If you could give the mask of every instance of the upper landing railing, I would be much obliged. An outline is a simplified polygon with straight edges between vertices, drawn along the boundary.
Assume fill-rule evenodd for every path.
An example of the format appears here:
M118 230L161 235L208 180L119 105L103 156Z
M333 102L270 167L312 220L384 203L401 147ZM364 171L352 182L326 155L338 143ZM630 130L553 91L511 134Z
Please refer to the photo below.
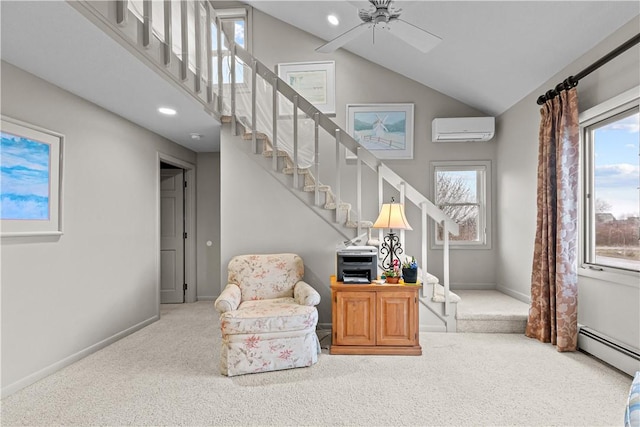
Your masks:
M171 82L184 90L215 117L230 116L234 135L238 119L252 132L253 150L257 152L257 132L264 134L271 140L274 152L279 149L287 151L294 161L294 188L298 186L298 167L310 167L315 177L315 204L319 205L320 163L320 144L330 138L335 143L335 158L329 158L329 163L335 162L331 178L334 180L336 205L341 203L341 173L346 164L343 160L345 148L356 156L356 216L362 212L362 165L378 173L378 209L384 201L383 188L385 182L400 192L400 203L410 202L421 211L421 266L427 267L428 216L442 226L444 231L443 282L445 297L445 315L449 314L449 234L459 235L459 226L422 194L360 144L345 131L243 48L237 45L226 28L222 18L209 1L171 1L131 0L92 1L82 0L69 3ZM242 81L237 81L237 70L241 68ZM273 156L273 168L276 168L277 156ZM401 243L404 244L404 232L400 232ZM358 236L361 230L358 216Z

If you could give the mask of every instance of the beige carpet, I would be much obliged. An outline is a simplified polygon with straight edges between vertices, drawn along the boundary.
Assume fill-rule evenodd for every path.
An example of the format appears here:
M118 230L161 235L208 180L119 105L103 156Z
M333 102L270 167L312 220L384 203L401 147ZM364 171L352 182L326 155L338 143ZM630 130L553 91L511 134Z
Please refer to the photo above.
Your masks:
M163 306L161 320L49 377L4 399L2 403L2 425L374 425L621 425L631 378L612 369L581 353L557 353L553 347L515 334L464 334L420 333L423 356L330 356L325 349L314 367L228 378L218 373L219 334L217 316L210 301L195 304Z
M456 315L458 332L501 333L515 333L524 334L528 316L529 305L500 292L493 290L455 290L461 300L457 305L457 311Z

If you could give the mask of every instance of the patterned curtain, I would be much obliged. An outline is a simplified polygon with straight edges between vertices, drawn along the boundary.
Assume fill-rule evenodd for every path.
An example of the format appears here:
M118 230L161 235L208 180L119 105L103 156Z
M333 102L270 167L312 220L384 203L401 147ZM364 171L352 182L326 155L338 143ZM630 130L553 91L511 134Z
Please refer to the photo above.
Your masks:
M559 96L547 101L541 110L541 120L539 134L537 209L537 223L531 285L531 303L526 331L526 336L557 345L557 351L575 351L577 347L577 236L579 157L579 132L577 90L573 88L561 91Z

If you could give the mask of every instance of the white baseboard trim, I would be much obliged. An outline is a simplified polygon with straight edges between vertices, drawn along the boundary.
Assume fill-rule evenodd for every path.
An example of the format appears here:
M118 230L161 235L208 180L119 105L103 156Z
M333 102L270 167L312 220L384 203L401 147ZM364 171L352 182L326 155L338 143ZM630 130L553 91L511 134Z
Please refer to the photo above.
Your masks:
M4 398L46 377L107 346L159 320L159 315L154 316L122 331L117 333L103 340L46 367L15 382L1 389L1 398Z
M496 284L492 283L450 283L450 290L454 291L457 290L496 290Z
M583 326L579 325L578 344L579 350L583 351L620 370L633 377L637 371L640 371L640 349L636 349L618 342L607 336Z
M530 296L513 290L502 286L498 285L495 289L500 292L512 297L525 303L530 304L531 300L530 301Z
M217 298L217 296L197 296L197 301L215 301Z

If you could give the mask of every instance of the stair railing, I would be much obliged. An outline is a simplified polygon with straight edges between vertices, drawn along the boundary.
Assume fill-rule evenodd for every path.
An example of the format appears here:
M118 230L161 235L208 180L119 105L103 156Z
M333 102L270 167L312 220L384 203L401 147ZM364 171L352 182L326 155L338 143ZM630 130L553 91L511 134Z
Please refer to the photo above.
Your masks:
M317 123L327 133L334 136L336 151L336 186L335 190L336 204L341 203L341 185L340 180L342 163L341 154L345 148L356 154L356 213L362 212L361 199L362 163L378 173L382 179L400 192L400 201L404 204L406 199L421 210L423 230L421 244L421 261L426 270L427 254L426 218L430 217L442 226L444 231L443 262L443 282L445 298L444 315L450 312L449 291L449 233L459 235L459 225L445 214L428 199L375 156L312 104L282 80L272 71L232 40L219 24L217 28L228 44L231 54L231 89L232 98L237 89L233 71L235 62L239 61L241 65L250 68L252 73L259 75L267 82L272 82L273 92L285 97L293 106L293 161L294 165L293 180L294 188L298 187L297 179L298 151L298 110L308 117L318 118ZM273 100L273 130L272 142L275 152L278 139L276 134L277 124L277 102L275 94ZM404 245L404 232L400 233L401 244ZM259 102L258 96L252 97L251 102ZM314 148L318 143L318 139L314 134ZM251 105L251 112L255 111L255 106ZM358 227L356 236L360 234L360 227ZM316 186L320 178L316 175ZM250 92L256 92L254 86ZM379 199L379 207L383 201ZM252 127L252 131L258 130Z
M68 2L131 51L133 47L140 58L153 67L161 75L179 86L203 105L208 112L219 118L230 115L232 131L237 133L237 120L241 120L246 128L250 129L253 151L258 152L257 135L259 131L270 137L273 151L273 167L277 168L277 153L283 140L278 133L280 97L291 103L293 126L293 171L294 187L298 187L299 149L299 120L311 122L313 149L312 169L315 175L314 203L318 206L320 198L320 143L319 128L335 140L335 200L337 213L341 203L341 173L345 148L356 155L356 211L358 216L362 211L361 191L363 163L378 174L379 208L383 202L383 183L387 183L400 192L401 203L409 201L419 209L421 214L421 262L425 271L427 264L427 218L431 218L443 228L444 234L443 258L444 316L449 314L449 234L459 235L459 226L428 199L364 147L360 146L352 137L246 50L236 44L225 29L211 2L206 0L193 0L194 13L190 15L189 2L180 2L180 19L172 20L171 0L164 0L164 22L160 23L164 31L164 38L155 32L152 19L154 7L162 7L150 0L131 0L143 12L137 16L130 9L128 0L114 0L103 2L82 0ZM261 111L268 113L265 100L260 98L258 77L271 86L271 124L260 124ZM240 85L236 81L236 69L238 65L250 71L251 80ZM179 57L172 48L172 30L175 25L179 27L181 38ZM230 81L225 89L223 71L225 58L229 58ZM239 109L239 97L248 97L249 108ZM192 71L189 59L192 43L195 48L195 63ZM217 48L212 50L212 25L216 27ZM214 58L217 69L217 81L214 81L213 69ZM206 21L204 28L200 23L202 10ZM194 43L190 42L192 27L194 31ZM230 54L223 53L223 42ZM357 236L361 231L359 216ZM206 46L204 59L202 53L202 46ZM404 244L404 233L400 235ZM422 280L426 284L426 274ZM207 91L201 90L203 84Z

